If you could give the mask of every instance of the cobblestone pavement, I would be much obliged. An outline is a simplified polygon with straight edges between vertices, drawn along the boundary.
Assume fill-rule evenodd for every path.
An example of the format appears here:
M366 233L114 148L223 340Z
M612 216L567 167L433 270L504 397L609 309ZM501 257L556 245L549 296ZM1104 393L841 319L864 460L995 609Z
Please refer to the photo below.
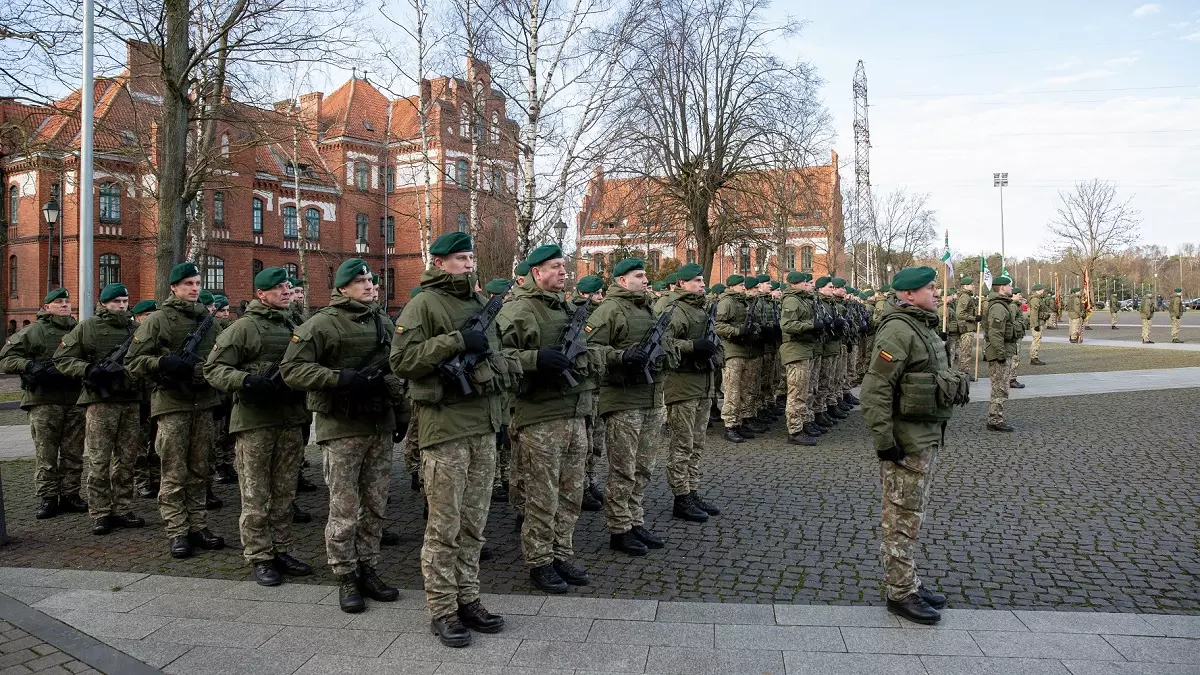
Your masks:
M924 578L948 594L957 607L1024 609L1044 608L1200 614L1200 496L1194 483L1200 446L1194 424L1200 389L1175 390L1010 401L1007 416L1018 428L1017 434L991 434L984 429L985 403L973 403L955 415L937 471L919 565ZM593 585L572 592L592 597L767 603L881 604L878 555L879 490L876 466L858 410L815 449L785 445L781 429L742 445L727 444L713 428L704 465L704 496L724 509L724 514L698 526L670 518L671 499L660 467L647 495L648 525L668 538L667 548L637 560L609 551L601 513L583 513L575 537L578 560L593 573ZM149 527L95 538L82 515L34 521L30 462L3 462L9 530L18 542L0 550L0 566L59 567L143 572L222 579L248 579L247 568L234 548L184 561L172 560L152 501L136 499L137 511L151 521ZM420 503L398 468L393 478L390 526L402 533L402 544L385 550L381 572L400 588L419 589ZM487 529L496 557L483 565L482 583L489 593L531 593L509 508L495 506ZM299 500L316 517L312 524L297 526L296 555L323 563L324 490ZM236 487L218 485L217 492L232 505L210 514L213 530L236 542ZM310 583L330 582L324 566Z
M23 675L33 673L41 675L64 675L71 673L82 675L98 675L98 671L62 652L56 648L34 636L4 621L0 621L0 672L4 675Z

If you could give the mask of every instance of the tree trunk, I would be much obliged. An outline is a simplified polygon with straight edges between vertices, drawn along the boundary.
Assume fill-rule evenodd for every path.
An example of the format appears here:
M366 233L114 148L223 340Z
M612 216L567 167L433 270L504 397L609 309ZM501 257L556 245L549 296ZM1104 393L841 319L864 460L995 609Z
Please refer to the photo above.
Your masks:
M187 174L187 139L190 102L188 96L186 76L190 49L188 28L189 9L188 0L164 0L165 36L161 57L163 92L161 135L161 151L159 155L157 211L158 229L156 253L156 273L155 294L160 300L168 295L170 269L183 257L187 242L187 230L183 199Z
M530 2L529 6L528 27L527 34L529 38L526 55L528 70L526 84L527 123L522 131L523 141L521 148L524 174L523 179L523 195L518 224L518 240L517 257L522 258L527 256L532 245L531 235L535 214L536 188L535 162L538 122L540 117L541 97L538 79L538 54L540 46L537 28L540 22L538 14L540 7L539 2Z

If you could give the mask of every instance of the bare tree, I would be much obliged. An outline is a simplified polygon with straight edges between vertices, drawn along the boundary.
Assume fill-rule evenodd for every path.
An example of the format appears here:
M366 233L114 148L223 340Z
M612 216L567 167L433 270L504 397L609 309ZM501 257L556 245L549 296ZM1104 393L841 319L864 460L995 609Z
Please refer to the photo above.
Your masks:
M1059 191L1060 204L1049 226L1052 241L1062 257L1074 263L1081 275L1085 292L1090 294L1092 274L1098 263L1117 254L1120 250L1136 243L1139 237L1140 213L1131 206L1132 197L1123 201L1119 200L1115 186L1109 182L1094 179L1077 182L1073 189Z
M887 275L882 271L890 264L895 271L910 266L917 257L926 255L936 242L938 221L936 213L929 205L929 195L925 193L910 193L902 187L883 195L876 193L872 195L872 207L874 211L869 232L862 234L866 243L876 249L876 271L880 279Z

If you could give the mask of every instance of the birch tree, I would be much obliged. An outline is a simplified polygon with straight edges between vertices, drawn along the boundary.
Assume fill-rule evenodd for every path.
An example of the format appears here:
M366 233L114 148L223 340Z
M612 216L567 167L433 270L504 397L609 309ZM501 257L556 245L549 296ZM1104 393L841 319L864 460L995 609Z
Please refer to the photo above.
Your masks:
M1132 207L1132 197L1122 200L1118 197L1115 186L1110 182L1094 179L1076 183L1072 189L1059 191L1060 204L1048 226L1052 244L1063 258L1073 263L1081 275L1085 291L1090 292L1092 275L1098 263L1114 256L1121 250L1135 244L1139 239L1140 212Z

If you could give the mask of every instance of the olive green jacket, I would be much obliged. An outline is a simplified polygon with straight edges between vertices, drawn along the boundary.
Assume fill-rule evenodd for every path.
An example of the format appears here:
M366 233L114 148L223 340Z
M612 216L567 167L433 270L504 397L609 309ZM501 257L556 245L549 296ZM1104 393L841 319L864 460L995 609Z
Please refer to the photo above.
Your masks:
M821 337L815 325L815 301L812 292L788 288L782 295L781 325L783 340L779 350L780 362L784 365L802 360L809 360L823 351Z
M1044 319L1042 315L1044 311L1047 319L1049 314L1048 310L1044 308L1045 303L1043 297L1034 293L1029 299L1029 311L1028 318L1032 328L1041 329Z
M1012 315L1014 328L1012 338L1005 341L1006 353L1010 358L1019 354L1019 346L1028 329L1029 324L1026 316L1022 310L1019 302L1015 300L1011 300L1009 304L1009 310Z
M1181 296L1173 296L1170 301L1169 308L1169 316L1174 319L1181 319L1185 310Z
M168 413L201 411L217 406L220 402L220 395L203 379L202 366L197 366L195 375L192 379L190 393L165 387L154 379L158 376L159 359L172 353L183 344L188 333L197 328L208 312L205 306L198 302L190 302L171 296L137 328L125 361L126 369L136 377L153 382L151 397L151 414L155 417ZM198 345L196 352L203 360L211 349L220 330L215 320Z
M460 330L467 320L482 310L487 302L485 296L474 291L476 283L474 274L450 274L435 268L423 272L420 283L423 291L410 300L401 315L389 359L394 373L407 380L416 411L420 446L425 447L452 440L498 432L508 420L508 400L519 382L522 368L516 357L502 348L499 332L495 323L487 335L491 352L469 376L472 393L464 395L458 383L444 380L438 367L444 361L463 352L464 344Z
M1078 319L1082 318L1084 309L1083 306L1083 297L1077 294L1071 294L1067 301L1067 310L1068 314L1071 319Z
M1014 316L1011 310L1012 298L993 293L988 296L985 336L985 344L984 359L988 361L1005 361L1010 356L1009 347L1017 330Z
M663 383L666 376L662 363L651 364L652 383L647 383L642 369L630 370L623 365L621 357L624 350L638 345L652 329L656 319L651 310L652 296L646 293L629 291L616 284L611 284L604 300L596 309L588 321L589 345L599 348L599 353L606 367L601 383L599 407L600 414L626 410L651 408L663 404ZM665 350L670 351L670 338L665 336L662 345Z
M1148 298L1143 297L1140 306L1141 319L1151 319L1156 311L1157 299L1152 296Z
M35 321L10 337L0 351L0 372L21 375L30 361L50 361L65 335L76 326L76 320L71 316L60 317L40 309ZM37 393L27 390L22 393L21 408L27 410L33 406L49 404L54 405L75 404L79 397L81 385L78 380L64 380L59 387Z
M305 407L304 394L290 389L280 392L269 401L251 400L240 395L247 375L263 375L282 360L295 328L291 321L292 314L287 309L275 309L255 299L247 307L245 314L219 335L204 365L205 377L212 386L221 391L233 394L233 408L230 416L229 431L233 433L261 428L303 426L310 422L310 416Z
M716 371L708 358L698 359L693 357L693 341L704 337L708 321L705 297L701 294L680 292L675 295L675 309L671 319L669 333L679 357L666 379L663 401L668 405L679 402L703 398L711 398L715 395ZM721 367L723 360L719 355L715 357L716 369Z
M946 331L946 335L956 339L960 335L959 330L959 325L956 312L955 302L946 302L946 311L947 319L945 323ZM941 309L938 313L939 317L938 331L940 332L943 327Z
M975 333L977 324L976 318L979 313L978 299L972 290L959 290L957 299L955 305L955 315L958 322L958 332L960 335L970 333Z
M517 428L558 419L583 418L591 413L594 396L598 395L598 369L587 351L579 356L573 365L573 374L578 384L572 388L560 375L549 375L537 372L537 354L540 349L561 345L563 334L578 306L564 300L561 294L542 290L535 285L531 288L521 287L514 290L512 299L504 304L497 318L503 348L520 362L524 374L520 393L516 400L513 426Z
M667 291L653 303L652 310L656 316L662 314L668 306L677 300L683 293L680 291Z
M99 364L115 348L124 343L133 333L135 326L131 316L125 312L115 313L101 306L94 315L77 324L73 330L63 337L54 356L55 364L60 372L82 380L89 365ZM85 384L82 388L77 402L80 406L98 402L115 403L141 402L142 392L138 382L132 379L126 373L114 378L109 388L110 396L103 400L97 392Z
M827 296L821 295L820 300L825 311L829 314L830 318L835 320L839 317L846 321L845 309L843 303L835 296ZM831 336L827 337L822 346L822 356L835 356L840 354L842 346L848 338L844 335L840 336Z
M745 293L733 291L726 291L720 295L716 317L716 330L723 342L726 358L750 358L754 353L749 338L738 338L738 334L745 325L747 312L750 312L750 299Z
M1108 302L1108 307L1110 314L1118 314L1120 305L1116 294L1110 294Z

